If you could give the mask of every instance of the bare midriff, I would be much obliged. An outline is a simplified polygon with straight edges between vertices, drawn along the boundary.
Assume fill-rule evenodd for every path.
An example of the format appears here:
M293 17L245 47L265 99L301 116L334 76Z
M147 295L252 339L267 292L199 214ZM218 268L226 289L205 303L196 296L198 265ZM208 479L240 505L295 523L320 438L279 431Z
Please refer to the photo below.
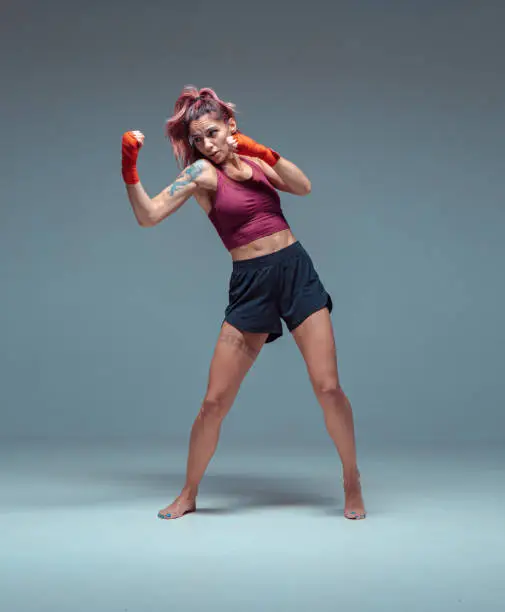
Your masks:
M249 259L273 253L287 247L297 241L290 229L286 229L261 238L239 247L234 248L229 251L233 260L236 261Z

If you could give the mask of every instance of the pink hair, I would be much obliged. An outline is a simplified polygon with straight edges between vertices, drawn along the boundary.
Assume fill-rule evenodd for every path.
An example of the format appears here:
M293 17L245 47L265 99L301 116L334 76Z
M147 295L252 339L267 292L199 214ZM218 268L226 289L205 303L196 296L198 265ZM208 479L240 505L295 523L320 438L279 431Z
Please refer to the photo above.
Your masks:
M189 138L189 126L190 122L206 114L215 114L218 119L228 122L230 118L235 118L235 104L222 101L211 88L203 88L199 90L191 85L186 85L174 105L174 114L165 123L165 134L169 139L179 168L183 169L201 157L200 153L191 144Z

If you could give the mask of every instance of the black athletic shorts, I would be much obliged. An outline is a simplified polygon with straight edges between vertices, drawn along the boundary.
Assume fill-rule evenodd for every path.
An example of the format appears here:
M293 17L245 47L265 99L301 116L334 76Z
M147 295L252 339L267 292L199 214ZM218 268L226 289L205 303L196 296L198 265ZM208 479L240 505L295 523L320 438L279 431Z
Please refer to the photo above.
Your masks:
M327 307L330 313L333 307L331 298L325 289L316 271L309 255L298 240L291 245L273 253L245 260L234 261L229 286L229 303L225 311L225 321L243 332L269 333L266 343L271 342L283 335L281 318L291 332L313 313Z

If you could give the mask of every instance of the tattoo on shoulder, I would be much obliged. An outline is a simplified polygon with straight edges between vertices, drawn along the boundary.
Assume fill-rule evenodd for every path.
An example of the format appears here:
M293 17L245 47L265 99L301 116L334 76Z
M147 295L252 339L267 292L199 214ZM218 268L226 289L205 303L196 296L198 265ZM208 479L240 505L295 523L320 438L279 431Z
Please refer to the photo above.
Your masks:
M186 186L197 178L201 174L205 168L205 163L203 160L199 159L185 169L177 178L174 182L169 188L169 194L172 196L178 191Z

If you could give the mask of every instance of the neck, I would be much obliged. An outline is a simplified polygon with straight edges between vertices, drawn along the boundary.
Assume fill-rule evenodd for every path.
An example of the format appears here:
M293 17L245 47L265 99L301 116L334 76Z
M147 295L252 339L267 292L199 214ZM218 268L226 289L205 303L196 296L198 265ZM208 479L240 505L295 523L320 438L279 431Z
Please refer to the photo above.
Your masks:
M231 167L236 169L239 170L242 168L242 162L239 156L235 153L230 153L229 157L222 163L222 167L226 168L227 167Z

